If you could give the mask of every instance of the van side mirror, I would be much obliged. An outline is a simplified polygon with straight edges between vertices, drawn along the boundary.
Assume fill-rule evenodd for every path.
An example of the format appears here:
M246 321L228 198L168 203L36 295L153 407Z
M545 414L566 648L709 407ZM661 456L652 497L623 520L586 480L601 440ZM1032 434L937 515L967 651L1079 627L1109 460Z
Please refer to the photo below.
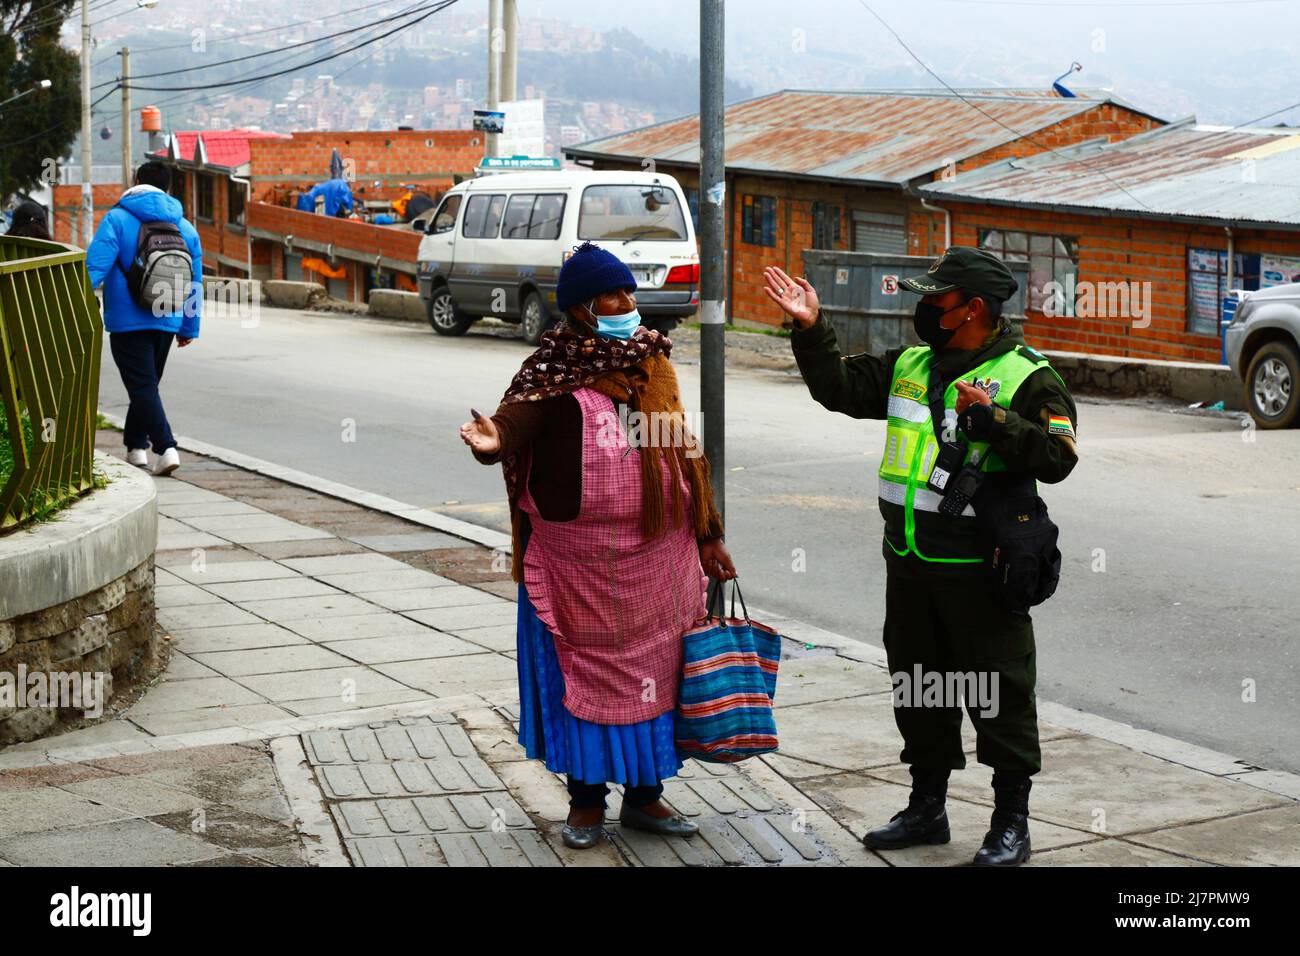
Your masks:
M411 228L415 231L424 233L426 230L428 220L424 218L417 218L411 222Z

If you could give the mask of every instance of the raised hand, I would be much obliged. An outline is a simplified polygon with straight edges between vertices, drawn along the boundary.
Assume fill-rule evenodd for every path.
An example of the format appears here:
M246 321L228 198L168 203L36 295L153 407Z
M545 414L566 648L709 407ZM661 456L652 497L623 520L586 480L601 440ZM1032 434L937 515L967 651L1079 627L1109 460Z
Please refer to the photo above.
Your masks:
M765 267L763 274L765 282L764 291L793 321L797 328L806 328L816 321L820 306L819 299L813 287L803 278L792 278L777 266Z

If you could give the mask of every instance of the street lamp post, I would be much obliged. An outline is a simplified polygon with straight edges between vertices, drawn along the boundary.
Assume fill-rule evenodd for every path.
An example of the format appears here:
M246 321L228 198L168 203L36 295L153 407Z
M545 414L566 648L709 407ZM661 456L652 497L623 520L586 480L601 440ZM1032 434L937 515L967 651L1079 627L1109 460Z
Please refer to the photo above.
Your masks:
M0 109L30 94L51 88L52 82L48 79L43 79L36 85L26 90L20 92L0 102Z
M92 135L91 124L91 55L92 47L91 24L89 16L89 0L81 0L81 164L82 168L81 201L81 234L84 247L88 247L93 237L94 227ZM151 9L157 5L161 0L136 0L136 8Z
M80 223L83 248L89 246L94 232L93 213L91 105L90 94L91 66L91 22L89 16L89 0L81 0L81 163L82 169Z

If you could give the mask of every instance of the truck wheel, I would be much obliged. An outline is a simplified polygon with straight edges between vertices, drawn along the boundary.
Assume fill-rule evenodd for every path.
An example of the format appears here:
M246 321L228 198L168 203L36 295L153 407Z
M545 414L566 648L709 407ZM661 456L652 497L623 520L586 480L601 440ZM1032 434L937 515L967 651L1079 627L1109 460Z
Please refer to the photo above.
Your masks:
M443 335L456 336L463 335L473 323L473 318L465 315L456 305L447 287L443 285L435 288L428 302L428 320L435 332Z
M1247 406L1255 422L1263 429L1278 429L1292 427L1300 414L1300 356L1294 345L1280 340L1265 344L1256 354L1249 364L1245 378L1245 387Z
M523 338L526 343L533 346L539 345L543 334L550 325L550 318L546 313L541 297L536 291L530 291L524 299L520 314L521 329Z

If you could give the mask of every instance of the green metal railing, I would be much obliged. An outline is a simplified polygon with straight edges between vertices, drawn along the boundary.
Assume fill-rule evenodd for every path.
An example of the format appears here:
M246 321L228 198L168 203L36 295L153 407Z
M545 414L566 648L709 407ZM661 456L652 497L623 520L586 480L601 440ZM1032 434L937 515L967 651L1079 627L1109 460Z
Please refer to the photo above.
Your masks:
M7 442L12 469L7 478L0 474L0 532L65 503L92 487L99 372L103 333L99 308L86 272L84 251L56 242L0 236L0 430L0 442Z

